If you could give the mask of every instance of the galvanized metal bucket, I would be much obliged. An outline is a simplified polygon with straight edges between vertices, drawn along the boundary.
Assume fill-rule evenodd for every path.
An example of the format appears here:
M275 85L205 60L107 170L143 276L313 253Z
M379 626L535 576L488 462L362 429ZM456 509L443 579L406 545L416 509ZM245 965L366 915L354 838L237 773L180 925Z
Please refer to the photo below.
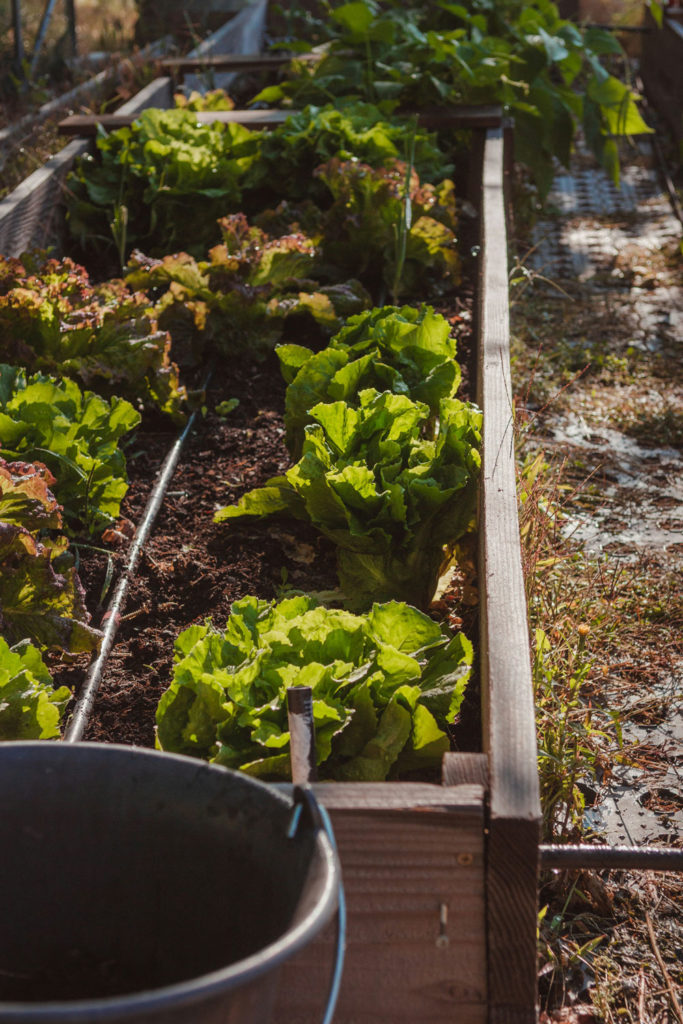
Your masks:
M0 744L0 1021L4 1024L77 1024L121 1021L143 1024L263 1024L270 1019L280 965L312 939L335 912L339 885L338 864L332 843L304 797L302 806L258 781L193 759L122 746L20 742Z

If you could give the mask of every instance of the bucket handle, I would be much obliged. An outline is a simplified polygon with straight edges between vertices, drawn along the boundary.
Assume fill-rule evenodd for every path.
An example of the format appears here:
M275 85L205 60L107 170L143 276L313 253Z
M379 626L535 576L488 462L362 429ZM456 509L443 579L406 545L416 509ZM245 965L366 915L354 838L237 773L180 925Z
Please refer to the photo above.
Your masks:
M317 800L311 787L298 785L293 790L294 806L287 833L289 838L293 838L297 833L304 808L310 822L315 829L325 831L336 857L337 848L330 819L326 810ZM339 872L337 911L337 934L334 960L326 1006L321 1024L332 1024L341 984L346 944L346 905L342 878Z

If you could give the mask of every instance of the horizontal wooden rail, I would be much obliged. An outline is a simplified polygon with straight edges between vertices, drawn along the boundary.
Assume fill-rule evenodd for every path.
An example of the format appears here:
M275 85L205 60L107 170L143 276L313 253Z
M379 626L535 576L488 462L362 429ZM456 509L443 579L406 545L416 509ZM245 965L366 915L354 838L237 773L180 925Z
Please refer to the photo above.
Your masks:
M285 110L263 110L208 111L194 112L198 124L229 123L238 123L254 127L270 126L284 122L291 112ZM134 116L113 113L98 115L73 115L64 119L58 126L60 134L90 137L96 134L99 126L108 132L131 125L135 120Z
M416 115L421 126L431 128L457 129L498 127L502 120L502 108L496 105L488 106L464 106L450 110L421 111ZM256 128L273 126L282 123L292 114L297 112L289 109L245 109L225 111L202 111L194 113L199 124L228 123L237 123ZM91 137L97 133L98 127L110 131L131 125L135 119L134 115L118 113L93 115L72 115L62 120L58 126L60 134L72 136Z
M258 70L274 70L286 66L294 60L307 61L319 60L321 55L317 53L289 54L224 54L165 58L161 63L161 67L170 74L182 74L186 72L215 70L240 72Z

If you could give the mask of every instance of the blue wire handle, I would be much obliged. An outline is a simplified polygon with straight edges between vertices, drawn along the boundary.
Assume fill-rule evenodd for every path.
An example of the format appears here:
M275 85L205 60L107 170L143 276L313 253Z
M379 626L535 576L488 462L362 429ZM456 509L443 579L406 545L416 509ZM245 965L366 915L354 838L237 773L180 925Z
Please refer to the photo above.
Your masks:
M346 945L346 905L342 878L339 872L337 919L337 941L333 968L325 1011L322 1024L332 1024L341 985ZM295 803L287 834L290 839L296 835L304 806L308 808L314 827L323 829L327 836L334 852L338 856L336 843L330 819L326 810L316 799L311 788L296 786L293 794Z

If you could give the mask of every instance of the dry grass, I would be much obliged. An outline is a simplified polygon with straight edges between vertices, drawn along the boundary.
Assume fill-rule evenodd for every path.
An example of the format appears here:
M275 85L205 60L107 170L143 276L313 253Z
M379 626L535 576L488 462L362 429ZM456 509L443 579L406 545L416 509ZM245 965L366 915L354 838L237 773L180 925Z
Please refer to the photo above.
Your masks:
M660 743L621 743L622 730L630 723L651 727L666 720L671 707L663 685L683 663L683 597L680 544L640 550L607 544L601 555L587 556L573 531L576 521L604 523L607 530L639 513L640 506L612 474L612 452L599 444L579 446L552 440L564 423L578 419L586 430L619 432L646 450L638 468L652 477L642 481L659 502L661 530L683 528L680 506L667 490L667 481L655 481L660 459L646 457L651 447L681 449L683 357L677 340L663 331L653 346L624 294L562 283L564 292L526 288L513 310L514 355L520 459L520 513L535 670L540 757L539 767L547 836L578 840L585 836L584 805L606 786L616 765L632 765L648 772L653 781L649 808L665 816L680 809L677 795L654 784L672 764L670 751ZM663 1023L680 1021L675 997L682 984L680 914L683 885L681 876L650 873L564 872L547 877L541 893L540 950L540 989L545 1020ZM662 255L656 272L675 277L680 267L674 252Z
M14 48L10 4L6 1L0 8L0 25L4 30L0 36L3 41L0 46L0 127L7 126L91 76L94 72L87 62L75 60L72 53L64 4L58 4L50 21L37 68L30 81L20 82L14 63ZM83 58L94 53L105 55L124 55L132 51L134 30L137 14L135 0L80 0L76 5L77 56ZM27 70L45 5L43 0L23 0L21 7L23 40ZM43 147L38 139L35 150L36 159L40 158Z

